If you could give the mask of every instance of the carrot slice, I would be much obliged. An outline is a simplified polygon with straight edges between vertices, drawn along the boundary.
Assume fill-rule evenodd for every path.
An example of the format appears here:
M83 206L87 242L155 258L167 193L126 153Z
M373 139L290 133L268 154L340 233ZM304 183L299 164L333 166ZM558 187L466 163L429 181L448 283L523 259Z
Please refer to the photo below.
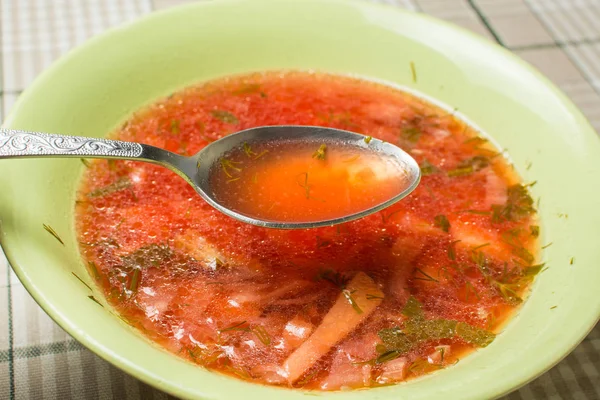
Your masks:
M343 339L371 314L381 302L384 295L372 279L363 272L359 272L347 285L343 293L339 295L336 301L312 335L286 359L283 365L288 377L289 382L293 383L306 373L315 363L330 351L333 346Z

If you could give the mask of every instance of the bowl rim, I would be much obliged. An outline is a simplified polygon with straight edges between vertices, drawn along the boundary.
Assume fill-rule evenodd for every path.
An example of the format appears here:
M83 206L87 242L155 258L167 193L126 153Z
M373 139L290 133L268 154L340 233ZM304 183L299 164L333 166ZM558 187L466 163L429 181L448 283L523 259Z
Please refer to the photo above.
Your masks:
M80 343L96 355L135 378L149 385L173 395L188 398L193 393L171 381L169 385L159 377L154 375L144 367L130 362L77 329L68 318L45 301L41 292L37 290L24 273L20 265L16 263L12 248L4 244L2 238L6 236L0 231L0 245L13 271L27 291L50 318ZM580 119L579 123L585 125L589 132L596 132L589 121L566 94L536 68L506 48L465 28L420 12L404 9L394 5L379 3L370 3L363 0L303 0L307 3L326 3L361 9L378 8L386 10L391 13L401 14L449 28L466 39L484 44L530 73L556 96L560 103L568 108L571 113ZM146 24L172 14L182 13L188 10L215 6L225 7L240 3L274 3L281 0L220 0L218 1L189 3L151 12L125 23L107 29L69 50L36 76L33 82L26 87L2 122L2 128L9 128L13 118L27 98L37 91L38 86L82 51L98 42L104 41L139 24ZM585 325L587 329L579 329L577 334L572 334L569 341L560 341L569 345L558 346L561 351L554 350L553 362L542 365L538 363L533 374L516 376L511 387L507 386L503 389L484 393L492 398L497 398L512 392L534 380L557 365L575 349L589 334L600 320L600 301L595 315L591 311ZM332 392L318 392L323 396ZM283 0L289 2L294 0ZM339 394L344 392L333 392Z

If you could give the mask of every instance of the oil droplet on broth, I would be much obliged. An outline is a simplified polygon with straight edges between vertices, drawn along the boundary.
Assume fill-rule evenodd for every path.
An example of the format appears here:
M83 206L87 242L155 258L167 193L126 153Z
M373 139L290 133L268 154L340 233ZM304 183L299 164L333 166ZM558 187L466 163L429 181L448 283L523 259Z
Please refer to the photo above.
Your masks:
M281 141L275 144L246 144L227 153L210 170L210 179L215 199L224 206L246 216L274 222L314 222L338 218L359 213L385 202L402 192L409 184L407 173L397 161L390 156L382 155L359 146L329 142L303 141Z

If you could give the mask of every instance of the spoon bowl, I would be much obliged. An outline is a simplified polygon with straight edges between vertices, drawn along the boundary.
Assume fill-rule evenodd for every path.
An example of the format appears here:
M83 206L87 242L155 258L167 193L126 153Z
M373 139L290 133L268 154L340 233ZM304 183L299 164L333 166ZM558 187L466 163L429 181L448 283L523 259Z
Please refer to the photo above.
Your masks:
M399 201L408 195L418 186L421 176L420 168L414 159L407 153L395 145L349 131L331 128L312 126L281 125L250 128L226 136L208 145L193 156L185 157L154 146L132 142L4 129L0 129L0 159L9 158L40 157L65 157L121 159L154 163L165 167L176 173L192 186L205 201L221 212L239 221L258 226L280 229L303 229L334 225L364 217L381 210ZM301 142L337 143L353 147L365 152L371 152L393 160L398 167L398 174L404 174L406 183L396 195L369 208L338 217L316 221L304 222L269 220L237 211L226 205L217 198L210 178L212 167L218 164L227 153L246 144L275 143L284 141Z

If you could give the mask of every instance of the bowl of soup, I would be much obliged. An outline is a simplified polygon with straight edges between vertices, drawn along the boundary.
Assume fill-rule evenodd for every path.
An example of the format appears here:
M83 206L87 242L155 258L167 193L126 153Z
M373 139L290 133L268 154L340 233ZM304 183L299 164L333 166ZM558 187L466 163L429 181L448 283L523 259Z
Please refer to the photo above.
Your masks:
M31 295L60 326L101 357L147 383L181 398L218 399L236 398L291 399L307 397L373 399L495 398L516 389L550 368L570 352L599 320L600 303L595 290L600 279L600 251L593 244L600 233L600 194L593 183L600 172L600 140L574 105L536 70L504 50L465 31L425 16L361 2L335 1L258 1L208 2L170 9L93 39L42 74L20 97L4 127L143 142L183 155L193 155L210 143L239 130L266 125L312 125L352 131L399 146L416 158L423 176L418 188L407 198L370 216L333 226L296 230L278 230L248 225L223 215L201 199L179 176L159 166L124 160L58 159L1 160L0 239L12 266ZM289 149L245 145L222 159L214 174L216 195L233 199L240 212L259 213L266 218L302 218L337 213L387 195L389 172L383 164L345 149L312 144ZM341 183L353 189L342 195L332 195Z

